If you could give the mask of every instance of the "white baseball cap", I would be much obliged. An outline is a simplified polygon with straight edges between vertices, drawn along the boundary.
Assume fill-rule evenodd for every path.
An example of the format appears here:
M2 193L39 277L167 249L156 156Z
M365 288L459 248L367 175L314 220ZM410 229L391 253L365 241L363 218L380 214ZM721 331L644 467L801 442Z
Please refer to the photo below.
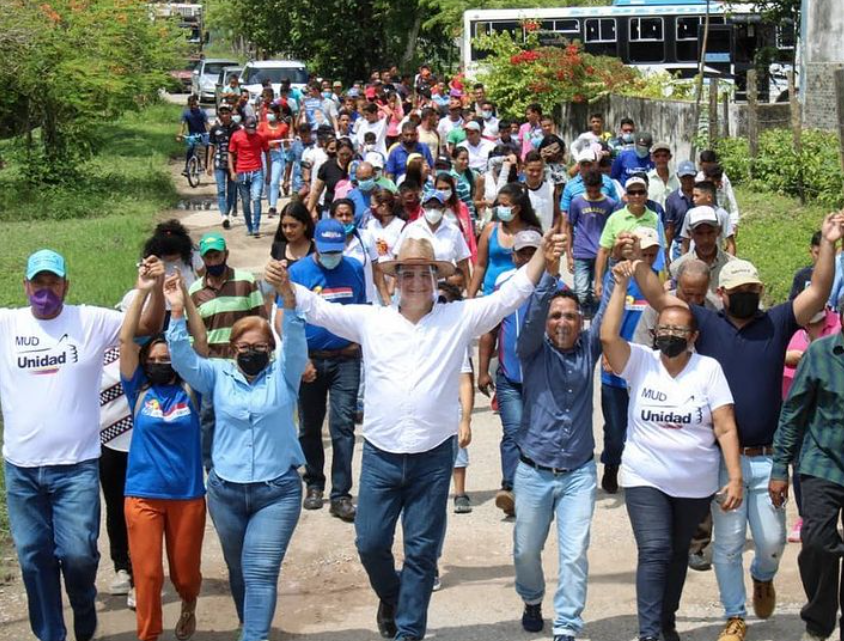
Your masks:
M687 212L687 214L689 221L689 228L694 229L701 225L710 225L714 227L719 227L720 225L716 212L711 206L699 206L691 209Z
M586 162L597 162L597 157L595 152L591 147L583 149L576 155L575 160L577 163Z
M660 244L659 238L656 230L649 227L638 227L632 233L638 237L640 244L640 248L644 250L654 246L659 246Z
M750 262L740 259L736 259L728 262L722 267L719 276L719 287L729 290L747 284L756 284L763 285L757 270Z

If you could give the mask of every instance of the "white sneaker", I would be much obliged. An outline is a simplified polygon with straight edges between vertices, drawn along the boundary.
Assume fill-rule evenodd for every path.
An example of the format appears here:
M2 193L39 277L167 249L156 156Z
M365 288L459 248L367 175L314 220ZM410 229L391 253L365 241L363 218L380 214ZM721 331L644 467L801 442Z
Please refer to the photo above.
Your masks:
M111 595L120 596L127 595L132 587L131 578L127 571L124 570L120 570L116 572L115 576L110 585L110 591Z
M127 598L127 608L134 611L136 608L135 593L135 589L131 588L128 593Z
M827 637L818 636L806 630L801 638L801 641L826 641Z

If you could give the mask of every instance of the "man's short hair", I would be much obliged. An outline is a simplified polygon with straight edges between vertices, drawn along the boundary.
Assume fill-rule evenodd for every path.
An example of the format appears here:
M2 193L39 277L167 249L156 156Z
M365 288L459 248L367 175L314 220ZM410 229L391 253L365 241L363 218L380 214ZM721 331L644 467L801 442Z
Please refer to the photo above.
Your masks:
M716 163L709 166L704 170L704 175L707 180L712 180L713 182L720 181L723 176L723 169L720 164Z
M580 311L580 302L578 297L572 290L567 289L561 290L554 293L550 300L551 304L555 299L565 299L572 300L575 304L576 308Z
M530 150L526 155L524 161L525 165L532 162L544 162L542 156L540 152L536 150Z
M628 117L621 118L620 125L622 127L628 125L635 127L635 123L633 119Z
M711 275L709 266L703 261L698 259L690 259L681 263L677 273L677 281L679 282L685 274L693 277L704 277L708 280L710 279Z
M583 183L585 187L603 187L603 176L601 172L597 170L593 169L588 171L587 171L583 178Z
M478 82L479 83L474 84L473 89L475 90L479 89L483 89L485 88L483 84Z
M377 113L378 109L377 105L374 103L368 103L363 107L363 111L366 113Z
M810 242L810 246L815 247L819 247L821 243L822 235L822 231L817 231L813 233Z
M410 121L406 121L401 128L401 133L411 133L416 132L417 126L414 122Z
M541 116L543 112L542 107L539 103L532 103L528 105L527 110L538 114Z
M428 119L431 115L436 113L436 112L433 108L429 107L426 107L421 110L421 118L424 120Z
M701 151L700 156L700 163L718 163L718 155L714 150L708 149Z
M594 114L590 115L590 121L593 119L598 119L602 121L604 119L602 114L598 113L592 113Z
M714 203L717 198L717 189L714 183L708 180L704 180L695 183L694 188L702 192L710 194L711 197Z

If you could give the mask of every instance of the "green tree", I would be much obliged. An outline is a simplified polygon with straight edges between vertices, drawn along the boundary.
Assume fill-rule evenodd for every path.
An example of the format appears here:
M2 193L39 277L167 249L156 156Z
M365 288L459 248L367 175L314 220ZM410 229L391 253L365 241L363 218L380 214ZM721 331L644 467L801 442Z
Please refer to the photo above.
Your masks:
M41 4L27 0L10 0L0 18L0 72L4 90L0 96L0 113L8 118L8 129L25 135L30 170L27 176L34 182L57 182L71 177L80 160L91 153L97 141L98 123L115 118L125 111L138 108L155 98L159 89L171 82L168 71L173 68L181 52L182 35L173 23L152 20L147 4L138 0L52 0Z

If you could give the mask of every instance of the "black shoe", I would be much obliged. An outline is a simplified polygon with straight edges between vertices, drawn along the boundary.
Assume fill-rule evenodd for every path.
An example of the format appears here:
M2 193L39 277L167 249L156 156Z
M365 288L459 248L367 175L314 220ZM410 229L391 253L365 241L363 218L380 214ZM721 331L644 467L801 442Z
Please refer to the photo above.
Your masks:
M601 483L602 489L609 494L616 494L619 488L618 481L618 465L605 465Z
M350 497L345 497L331 501L330 512L333 516L337 517L346 522L353 522L355 519L356 509Z
M554 635L553 640L554 641L575 641L575 637L571 635Z
M309 487L303 503L303 508L307 510L312 510L321 509L323 506L323 490L315 487Z
M695 553L689 553L688 562L688 567L693 570L701 572L709 571L711 568L711 562L704 551Z
M525 604L524 611L522 617L522 626L525 631L534 633L542 631L544 626L544 622L542 617L541 604Z
M379 632L383 638L394 639L397 633L397 628L395 622L395 606L380 600L377 612L376 619Z
M662 641L682 641L675 627L668 629L662 629Z
M230 229L231 223L230 224L230 219L227 217L223 219L222 223L222 227L225 229Z

